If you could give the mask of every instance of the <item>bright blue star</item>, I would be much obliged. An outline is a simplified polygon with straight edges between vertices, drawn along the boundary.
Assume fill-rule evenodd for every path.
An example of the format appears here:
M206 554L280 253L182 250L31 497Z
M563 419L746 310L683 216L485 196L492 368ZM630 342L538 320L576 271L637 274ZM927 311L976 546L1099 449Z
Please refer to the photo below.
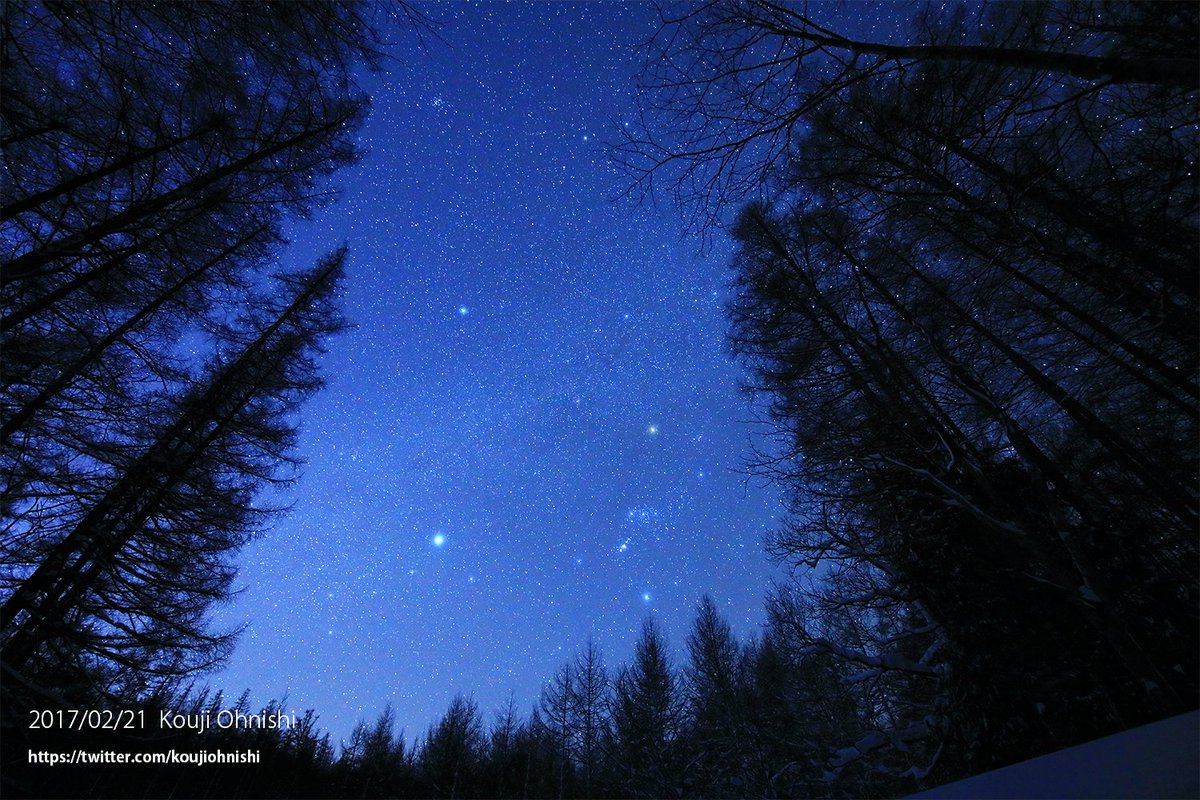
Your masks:
M466 305L460 305L457 310L460 317L464 317L468 315L470 310Z
M432 544L436 547L442 547L445 543L445 536L440 533L436 533L432 538Z

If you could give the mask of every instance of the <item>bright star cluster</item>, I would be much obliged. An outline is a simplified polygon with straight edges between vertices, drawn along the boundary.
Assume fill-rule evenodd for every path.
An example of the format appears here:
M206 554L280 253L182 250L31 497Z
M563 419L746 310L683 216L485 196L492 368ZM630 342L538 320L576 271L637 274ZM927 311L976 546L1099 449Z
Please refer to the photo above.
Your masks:
M361 163L334 176L342 199L291 232L287 259L301 265L346 241L351 251L343 309L356 327L333 342L322 363L329 385L302 410L304 478L282 498L294 511L243 551L239 595L221 621L249 627L227 668L211 682L235 696L248 687L255 704L286 695L290 708L314 708L336 741L390 704L410 740L444 712L455 692L473 693L487 719L512 696L520 708L533 706L542 682L591 636L613 667L628 659L643 619L653 613L681 659L696 603L708 592L741 635L753 634L762 620L761 602L774 571L761 547L777 511L777 495L744 475L752 419L724 342L728 244L680 240L680 220L672 210L612 201L626 185L606 157L606 131L634 114L639 43L653 33L660 17L651 5L433 4L440 41L397 53L367 85L373 96Z

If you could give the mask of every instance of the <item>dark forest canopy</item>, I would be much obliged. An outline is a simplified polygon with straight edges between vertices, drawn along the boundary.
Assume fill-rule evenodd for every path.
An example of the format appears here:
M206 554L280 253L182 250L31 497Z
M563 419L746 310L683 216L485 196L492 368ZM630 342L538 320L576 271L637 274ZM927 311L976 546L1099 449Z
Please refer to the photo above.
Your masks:
M372 721L363 721L339 744L320 728L316 711L297 712L280 701L252 710L245 695L234 701L204 692L163 693L126 706L145 714L152 723L136 734L62 735L54 731L6 739L5 763L17 767L6 774L6 794L38 796L209 797L481 797L854 796L895 794L917 784L847 768L848 780L834 781L827 743L853 731L861 709L849 674L827 656L800 657L804 643L773 623L754 641L738 642L710 599L700 602L681 666L669 654L673 649L652 619L646 620L629 663L610 670L597 646L589 641L546 682L541 697L529 714L519 714L514 702L488 713L471 696L456 694L443 715L424 732L407 738L388 707ZM199 782L195 768L177 766L28 769L22 764L28 749L52 751L70 746L150 752L256 752L260 760L250 765L206 766ZM282 722L258 728L220 725L235 714ZM185 727L208 720L211 724L203 732Z
M732 340L768 405L779 445L757 464L788 492L791 516L772 544L780 559L818 571L814 588L781 593L771 607L817 652L859 665L879 693L879 712L862 729L876 744L849 754L887 771L979 770L1197 706L1197 202L1197 7L1193 4L1001 4L922 11L903 44L868 45L828 31L797 4L710 3L674 14L660 32L661 56L649 70L647 129L617 149L640 181L664 177L696 221L718 219L747 194L767 198L744 207L737 218Z
M803 150L808 126L853 91L888 86L902 90L937 75L989 76L950 104L961 111L1005 108L1005 99L1040 98L1044 121L1089 107L1136 125L1137 112L1126 118L1125 97L1171 96L1191 125L1197 120L1187 101L1200 76L1194 3L1065 2L922 4L908 26L899 25L884 42L862 41L837 30L837 4L774 3L763 0L664 4L660 30L646 46L646 68L641 77L641 126L624 129L613 150L615 160L626 169L636 190L669 194L682 205L690 225L701 228L719 219L729 223L737 202L770 193L789 180L789 161ZM1010 109L1030 132L1039 126L1029 115L1037 106ZM991 114L991 122L1002 130L1006 118ZM951 91L968 91L961 83Z
M643 79L644 126L614 148L638 187L671 191L695 227L726 220L736 245L730 335L778 439L752 466L784 488L789 513L770 545L795 578L772 589L761 635L738 642L710 599L701 601L681 666L653 619L646 622L630 663L611 670L591 642L559 669L527 717L511 703L489 722L470 695L459 695L424 735L406 741L388 710L336 748L311 711L287 730L151 736L141 747L260 747L268 761L260 771L216 770L204 786L177 772L101 771L55 791L198 796L897 796L1197 707L1200 678L1197 479L1199 6L1191 3L1016 3L922 7L904 32L882 43L839 34L801 5L745 0L667 8ZM270 275L282 223L322 203L324 178L356 157L352 137L368 106L351 77L356 64L373 64L382 45L371 8L349 3L28 4L3 6L2 381L0 612L5 708L88 703L184 714L250 709L185 687L229 652L232 636L209 629L207 610L227 595L237 551L273 511L255 499L261 487L293 477L296 410L321 384L313 357L344 324L335 306L345 248L296 273ZM33 740L5 736L5 781L27 795L53 789L23 759Z
M23 3L4 4L3 79L2 317L0 502L4 515L2 563L4 662L8 684L133 696L222 661L232 641L231 633L210 631L208 608L228 597L235 553L273 511L255 500L259 487L291 478L297 405L321 385L312 357L342 324L333 303L346 251L339 249L306 272L271 275L285 219L303 216L328 197L322 180L357 157L352 137L369 104L352 79L357 66L378 64L383 40L375 25L406 9L339 3Z

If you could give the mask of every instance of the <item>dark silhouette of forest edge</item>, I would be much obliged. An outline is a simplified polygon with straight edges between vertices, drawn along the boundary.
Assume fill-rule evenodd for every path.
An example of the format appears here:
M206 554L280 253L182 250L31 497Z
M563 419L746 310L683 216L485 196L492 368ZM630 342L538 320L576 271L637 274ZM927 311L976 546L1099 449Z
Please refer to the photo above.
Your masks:
M326 178L358 157L353 138L370 106L354 75L382 64L394 33L433 41L437 22L407 3L4 3L0 308L0 627L0 780L6 797L897 797L1196 710L1200 653L1197 484L1200 5L1193 3L1006 3L916 8L903 41L869 42L832 30L802 4L751 0L666 6L640 75L640 124L617 132L610 151L633 192L672 197L690 229L734 237L729 339L775 438L749 465L781 487L787 513L768 549L795 577L769 589L763 630L739 642L711 600L702 597L679 660L652 619L646 620L630 663L611 668L590 641L548 679L532 711L482 709L464 694L423 734L406 739L388 708L336 745L313 710L292 712L281 699L259 709L200 687L230 654L237 632L213 629L208 610L229 596L239 549L281 512L263 502L263 488L296 479L299 410L323 384L315 360L346 326L338 307L348 247L335 245L310 268L277 272L283 225L329 200ZM51 765L52 756L77 753L256 754L254 764Z

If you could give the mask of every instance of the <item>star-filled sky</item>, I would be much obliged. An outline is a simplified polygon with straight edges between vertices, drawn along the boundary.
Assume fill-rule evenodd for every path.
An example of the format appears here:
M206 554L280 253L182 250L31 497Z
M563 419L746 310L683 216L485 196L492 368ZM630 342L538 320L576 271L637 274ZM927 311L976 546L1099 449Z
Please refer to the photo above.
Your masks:
M775 572L762 545L779 514L778 493L742 471L759 428L724 339L729 244L682 237L678 212L614 199L628 181L610 163L603 143L636 112L635 78L642 56L635 48L659 26L654 7L623 4L423 5L443 25L423 49L405 35L382 73L365 79L374 107L359 139L368 152L360 164L335 175L341 200L294 228L284 263L305 264L345 240L352 248L344 310L357 329L333 341L324 363L329 385L302 413L304 478L285 495L295 509L240 555L242 594L220 614L220 623L248 625L228 667L211 681L233 695L248 687L255 705L287 695L289 709L315 708L336 741L390 703L410 742L443 713L456 691L474 695L487 722L510 697L525 711L536 702L542 682L592 636L611 667L628 660L643 618L653 612L680 658L696 604L708 592L741 636L753 634L763 618L762 599Z

